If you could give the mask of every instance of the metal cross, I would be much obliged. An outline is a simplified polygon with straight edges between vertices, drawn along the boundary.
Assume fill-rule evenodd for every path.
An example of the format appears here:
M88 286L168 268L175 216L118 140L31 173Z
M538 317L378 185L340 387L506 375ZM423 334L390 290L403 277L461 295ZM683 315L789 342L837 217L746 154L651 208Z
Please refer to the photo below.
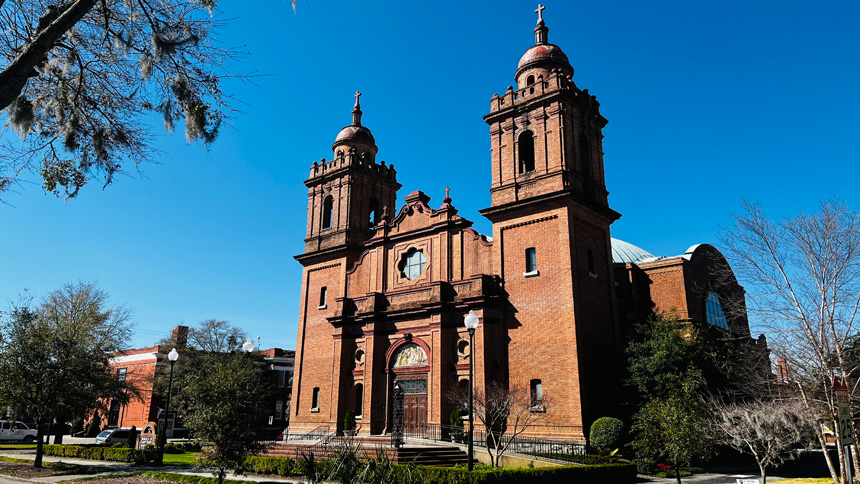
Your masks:
M446 198L449 198L450 187L446 187L445 191L446 195Z
M539 4L537 9L534 11L539 14L539 21L542 21L542 12L546 7L540 4Z
M356 107L359 106L359 99L362 93L359 93L361 92L357 90L355 95L354 96L356 99Z

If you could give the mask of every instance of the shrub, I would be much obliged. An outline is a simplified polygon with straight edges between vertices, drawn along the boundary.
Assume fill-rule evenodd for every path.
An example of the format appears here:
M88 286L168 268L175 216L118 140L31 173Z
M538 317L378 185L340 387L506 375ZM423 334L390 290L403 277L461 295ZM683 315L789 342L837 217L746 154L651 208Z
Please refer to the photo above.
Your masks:
M44 455L62 457L121 462L139 464L154 462L158 455L157 451L153 450L137 450L124 447L99 447L95 446L91 447L72 445L62 445L53 444L43 446Z
M101 420L100 416L98 412L96 412L91 420L88 425L86 431L86 437L93 438L97 436L101 431Z
M589 444L593 447L607 449L618 448L623 434L623 422L618 419L610 417L603 417L596 420L591 426L590 433Z
M186 451L179 445L175 444L170 443L172 444L166 444L164 447L164 453L167 454L182 454Z
M451 412L450 417L450 424L454 429L461 428L463 425L462 417L465 412L462 408L458 408Z
M344 417L344 430L354 430L356 426L355 412L352 409L348 409Z
M126 443L118 442L116 442L110 447L115 448L126 448L128 447Z

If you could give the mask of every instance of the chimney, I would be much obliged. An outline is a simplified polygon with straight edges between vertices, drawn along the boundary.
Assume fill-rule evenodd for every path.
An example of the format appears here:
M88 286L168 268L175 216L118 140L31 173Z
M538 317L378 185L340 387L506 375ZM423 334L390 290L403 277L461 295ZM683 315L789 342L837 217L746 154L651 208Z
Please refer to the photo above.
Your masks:
M178 325L173 328L171 339L175 346L181 348L186 346L188 337L189 327L180 325Z

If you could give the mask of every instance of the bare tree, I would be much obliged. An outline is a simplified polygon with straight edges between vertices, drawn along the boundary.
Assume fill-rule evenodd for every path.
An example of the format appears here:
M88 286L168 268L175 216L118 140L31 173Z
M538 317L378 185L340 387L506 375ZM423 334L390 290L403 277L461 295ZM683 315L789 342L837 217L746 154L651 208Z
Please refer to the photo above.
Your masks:
M734 224L723 238L723 243L736 271L744 282L749 294L750 310L769 331L771 346L788 360L802 396L810 407L817 406L826 416L829 427L836 429L838 440L841 436L837 420L836 396L832 388L833 376L844 376L850 383L853 396L859 382L857 361L845 353L849 340L856 332L855 324L860 303L860 214L838 200L824 201L817 212L790 217L777 221L770 219L758 205L744 203L745 213L734 217ZM826 450L825 435L819 433L818 438L832 476L838 484L841 480ZM842 446L838 446L840 459L844 462ZM858 458L855 447L854 460Z
M518 436L522 434L544 416L547 406L551 404L551 400L544 394L539 401L533 401L531 391L527 388L516 386L507 388L496 382L491 382L485 390L479 388L474 391L474 408L475 416L487 431L487 450L492 466L499 466L499 460ZM456 388L450 393L450 397L455 403L464 407L468 406L468 392Z
M151 131L142 120L145 114L155 111L162 114L166 130L172 131L175 120L184 119L187 140L211 143L217 136L219 126L232 110L220 82L231 75L222 64L238 53L219 46L215 40L222 23L213 16L218 0L16 0L12 2L0 1L0 109L7 109L8 122L22 138L22 143L8 142L0 147L0 192L9 187L23 171L39 171L45 190L71 198L94 176L109 184L117 173L123 173L122 163L132 162L135 166L151 156Z
M814 439L816 418L804 404L797 399L787 401L753 401L746 403L734 403L724 404L717 402L711 402L711 424L718 441L743 453L750 454L755 458L761 473L761 484L766 484L766 468L779 466L784 462L796 458Z

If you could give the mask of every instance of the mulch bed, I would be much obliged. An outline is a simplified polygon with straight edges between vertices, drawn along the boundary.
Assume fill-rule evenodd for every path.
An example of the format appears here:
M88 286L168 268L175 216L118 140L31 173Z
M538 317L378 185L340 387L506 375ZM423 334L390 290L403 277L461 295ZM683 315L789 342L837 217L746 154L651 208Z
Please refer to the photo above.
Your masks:
M61 473L62 471L53 469L45 468L38 469L34 468L32 463L17 463L0 461L0 474L10 476L22 478L26 479L30 478L51 476Z
M118 477L84 481L80 480L75 480L63 481L64 483L97 484L176 484L175 482L160 480L139 476L129 476L125 477Z

